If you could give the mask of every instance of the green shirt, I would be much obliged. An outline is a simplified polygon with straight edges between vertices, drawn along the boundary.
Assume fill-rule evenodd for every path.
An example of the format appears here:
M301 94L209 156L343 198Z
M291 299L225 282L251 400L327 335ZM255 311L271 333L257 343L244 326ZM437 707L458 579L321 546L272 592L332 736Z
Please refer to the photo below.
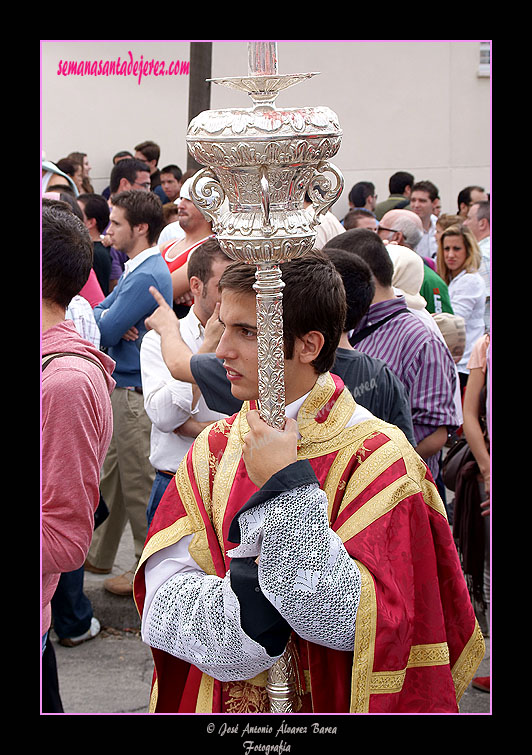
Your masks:
M375 208L374 213L377 219L381 220L385 213L393 209L410 209L410 202L408 198L402 195L390 195L387 200L385 200L377 204Z
M454 314L451 304L447 285L441 277L433 270L428 265L424 264L424 278L420 293L427 302L426 309L431 313L435 314L443 312Z

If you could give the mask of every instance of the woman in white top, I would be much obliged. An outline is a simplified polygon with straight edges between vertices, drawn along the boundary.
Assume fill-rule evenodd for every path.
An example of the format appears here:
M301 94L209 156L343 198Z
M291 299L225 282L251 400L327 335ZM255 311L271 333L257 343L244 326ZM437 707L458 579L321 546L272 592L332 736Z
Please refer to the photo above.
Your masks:
M466 384L469 371L467 364L474 344L485 332L484 318L485 300L486 295L484 281L478 272L481 259L481 252L473 235L465 226L456 224L446 229L438 241L437 264L437 272L447 284L454 314L464 318L466 326L466 343L464 353L457 365L462 387Z

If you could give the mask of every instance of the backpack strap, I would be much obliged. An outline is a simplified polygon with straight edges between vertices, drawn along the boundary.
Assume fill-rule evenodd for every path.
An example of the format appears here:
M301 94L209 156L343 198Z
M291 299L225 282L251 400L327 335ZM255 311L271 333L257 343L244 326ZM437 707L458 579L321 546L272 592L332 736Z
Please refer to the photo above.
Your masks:
M349 340L349 343L353 346L368 336L384 324L400 314L408 312L408 308L401 308L388 316L377 322L367 326L361 330L353 334Z
M72 356L86 359L94 364L99 367L105 377L106 373L101 363L94 359L85 355L73 352L58 352L47 354L42 356L42 370L43 372L53 359L60 357L67 356Z

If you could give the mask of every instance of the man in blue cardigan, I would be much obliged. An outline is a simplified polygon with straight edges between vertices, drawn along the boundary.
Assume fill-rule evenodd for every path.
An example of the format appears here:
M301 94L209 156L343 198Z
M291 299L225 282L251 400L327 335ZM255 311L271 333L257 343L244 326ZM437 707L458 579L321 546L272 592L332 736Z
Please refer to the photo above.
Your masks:
M85 568L96 573L111 573L125 524L130 521L134 542L135 560L129 572L105 580L104 587L117 595L131 595L134 569L142 551L146 535L146 509L155 473L149 462L151 423L144 409L140 365L140 345L146 330L144 322L157 305L149 290L150 286L157 286L170 306L172 302L172 285L170 273L156 243L164 222L161 202L153 192L130 190L112 196L109 233L114 247L127 255L124 272L113 290L93 311L101 334L101 346L116 363L113 375L117 385L111 397L114 423L113 438L102 470L100 489L110 511L108 518L95 532Z

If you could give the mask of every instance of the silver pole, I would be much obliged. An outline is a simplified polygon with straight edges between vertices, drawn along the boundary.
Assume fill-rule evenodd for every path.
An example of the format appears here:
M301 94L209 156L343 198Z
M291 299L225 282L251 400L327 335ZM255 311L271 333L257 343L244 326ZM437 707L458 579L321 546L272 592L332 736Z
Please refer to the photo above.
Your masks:
M230 257L256 266L254 290L256 294L258 358L258 398L260 415L267 424L277 429L283 429L285 417L282 262L301 256L313 246L320 217L340 195L343 187L343 177L327 160L339 150L342 134L335 114L325 107L276 110L274 103L279 92L316 74L311 73L278 75L277 43L268 41L248 41L248 77L212 79L215 83L249 93L254 104L252 109L207 111L192 119L187 132L187 147L198 163L209 166L194 176L190 194L194 202L213 223L213 229L223 250ZM266 688L272 712L295 712L300 685L296 659L290 640L284 654L269 670ZM310 217L302 206L306 190L311 197L315 213ZM335 187L324 175L331 172L336 180Z

